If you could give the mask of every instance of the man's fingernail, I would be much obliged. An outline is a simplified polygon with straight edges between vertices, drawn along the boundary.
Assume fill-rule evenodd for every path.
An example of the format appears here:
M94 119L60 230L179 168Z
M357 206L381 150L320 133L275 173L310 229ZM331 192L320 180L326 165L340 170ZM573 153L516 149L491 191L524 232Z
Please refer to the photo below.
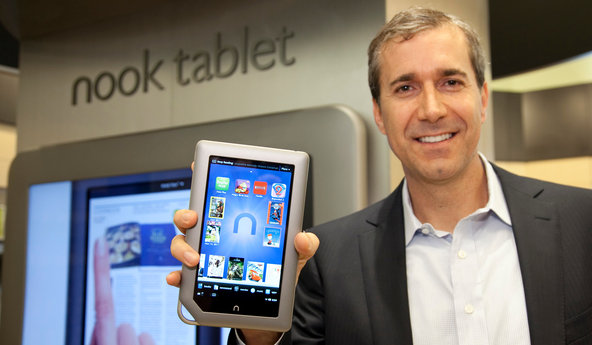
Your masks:
M182 216L182 220L185 222L189 222L191 220L191 216L188 212L184 212Z

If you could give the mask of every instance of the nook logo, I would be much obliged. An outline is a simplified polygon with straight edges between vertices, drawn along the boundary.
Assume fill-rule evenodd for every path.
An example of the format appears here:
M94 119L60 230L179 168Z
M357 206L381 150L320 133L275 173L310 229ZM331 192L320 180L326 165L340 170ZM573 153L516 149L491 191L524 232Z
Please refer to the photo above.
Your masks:
M230 78L240 69L241 74L247 74L251 68L260 71L269 70L279 65L288 66L295 64L296 58L289 53L288 48L289 41L295 36L295 32L289 30L285 27L274 37L252 37L249 27L244 27L241 37L238 44L229 43L220 32L216 33L214 48L208 49L197 49L192 53L180 49L171 61L175 66L176 82L183 87L193 83L200 83L218 79ZM138 92L148 93L150 89L164 90L165 86L158 78L158 74L165 60L152 58L150 52L147 48L143 53L141 66L125 66L119 72L101 71L95 77L81 76L75 79L72 85L71 103L74 107L81 102L92 103L94 99L106 101L117 93L127 97L132 96Z

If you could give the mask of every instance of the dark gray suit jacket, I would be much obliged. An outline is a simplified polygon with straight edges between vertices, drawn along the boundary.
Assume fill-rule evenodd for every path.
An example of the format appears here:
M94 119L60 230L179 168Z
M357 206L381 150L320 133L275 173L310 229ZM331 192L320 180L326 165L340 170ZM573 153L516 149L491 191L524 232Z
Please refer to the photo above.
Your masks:
M402 197L401 184L388 198L359 212L311 229L320 239L320 247L316 255L307 264L299 278L292 331L284 335L283 344L412 344L407 291ZM592 344L592 191L563 186L517 176L493 166L500 179L512 220L524 286L531 340L532 345Z

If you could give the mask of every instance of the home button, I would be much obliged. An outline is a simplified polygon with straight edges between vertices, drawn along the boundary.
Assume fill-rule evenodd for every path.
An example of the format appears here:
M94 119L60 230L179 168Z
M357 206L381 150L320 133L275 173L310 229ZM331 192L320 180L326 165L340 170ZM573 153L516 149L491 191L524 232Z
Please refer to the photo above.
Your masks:
M240 307L237 305L236 304L233 308L233 312L238 312L240 311Z

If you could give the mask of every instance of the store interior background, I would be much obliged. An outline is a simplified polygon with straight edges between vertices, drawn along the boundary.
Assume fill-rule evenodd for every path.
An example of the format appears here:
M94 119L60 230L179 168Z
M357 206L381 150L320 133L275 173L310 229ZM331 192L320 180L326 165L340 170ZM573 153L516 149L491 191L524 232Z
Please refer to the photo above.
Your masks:
M592 189L592 98L592 37L587 22L592 9L592 2L585 0L570 0L555 2L497 0L480 3L489 23L481 23L489 33L491 110L489 120L491 145L485 145L487 156L501 166L519 174ZM84 4L70 0L57 3L36 0L15 0L0 2L0 259L4 248L4 218L6 211L6 190L10 163L17 153L34 147L31 140L25 142L18 139L31 121L25 127L18 119L27 115L18 107L38 100L22 99L19 87L21 76L20 53L24 44L33 42L39 46L48 38L118 19L134 16L138 13L157 9L175 2L164 0L136 1L106 1ZM393 187L398 184L402 175L398 162L385 151L370 152L370 167L380 160L390 161L383 175L369 176L370 185ZM397 10L416 3L412 1L387 1L385 13L388 18ZM387 145L370 135L370 151L374 145ZM375 201L383 192L371 191L368 200ZM371 122L366 121L367 131L375 131ZM229 12L233 9L233 1L226 1Z

